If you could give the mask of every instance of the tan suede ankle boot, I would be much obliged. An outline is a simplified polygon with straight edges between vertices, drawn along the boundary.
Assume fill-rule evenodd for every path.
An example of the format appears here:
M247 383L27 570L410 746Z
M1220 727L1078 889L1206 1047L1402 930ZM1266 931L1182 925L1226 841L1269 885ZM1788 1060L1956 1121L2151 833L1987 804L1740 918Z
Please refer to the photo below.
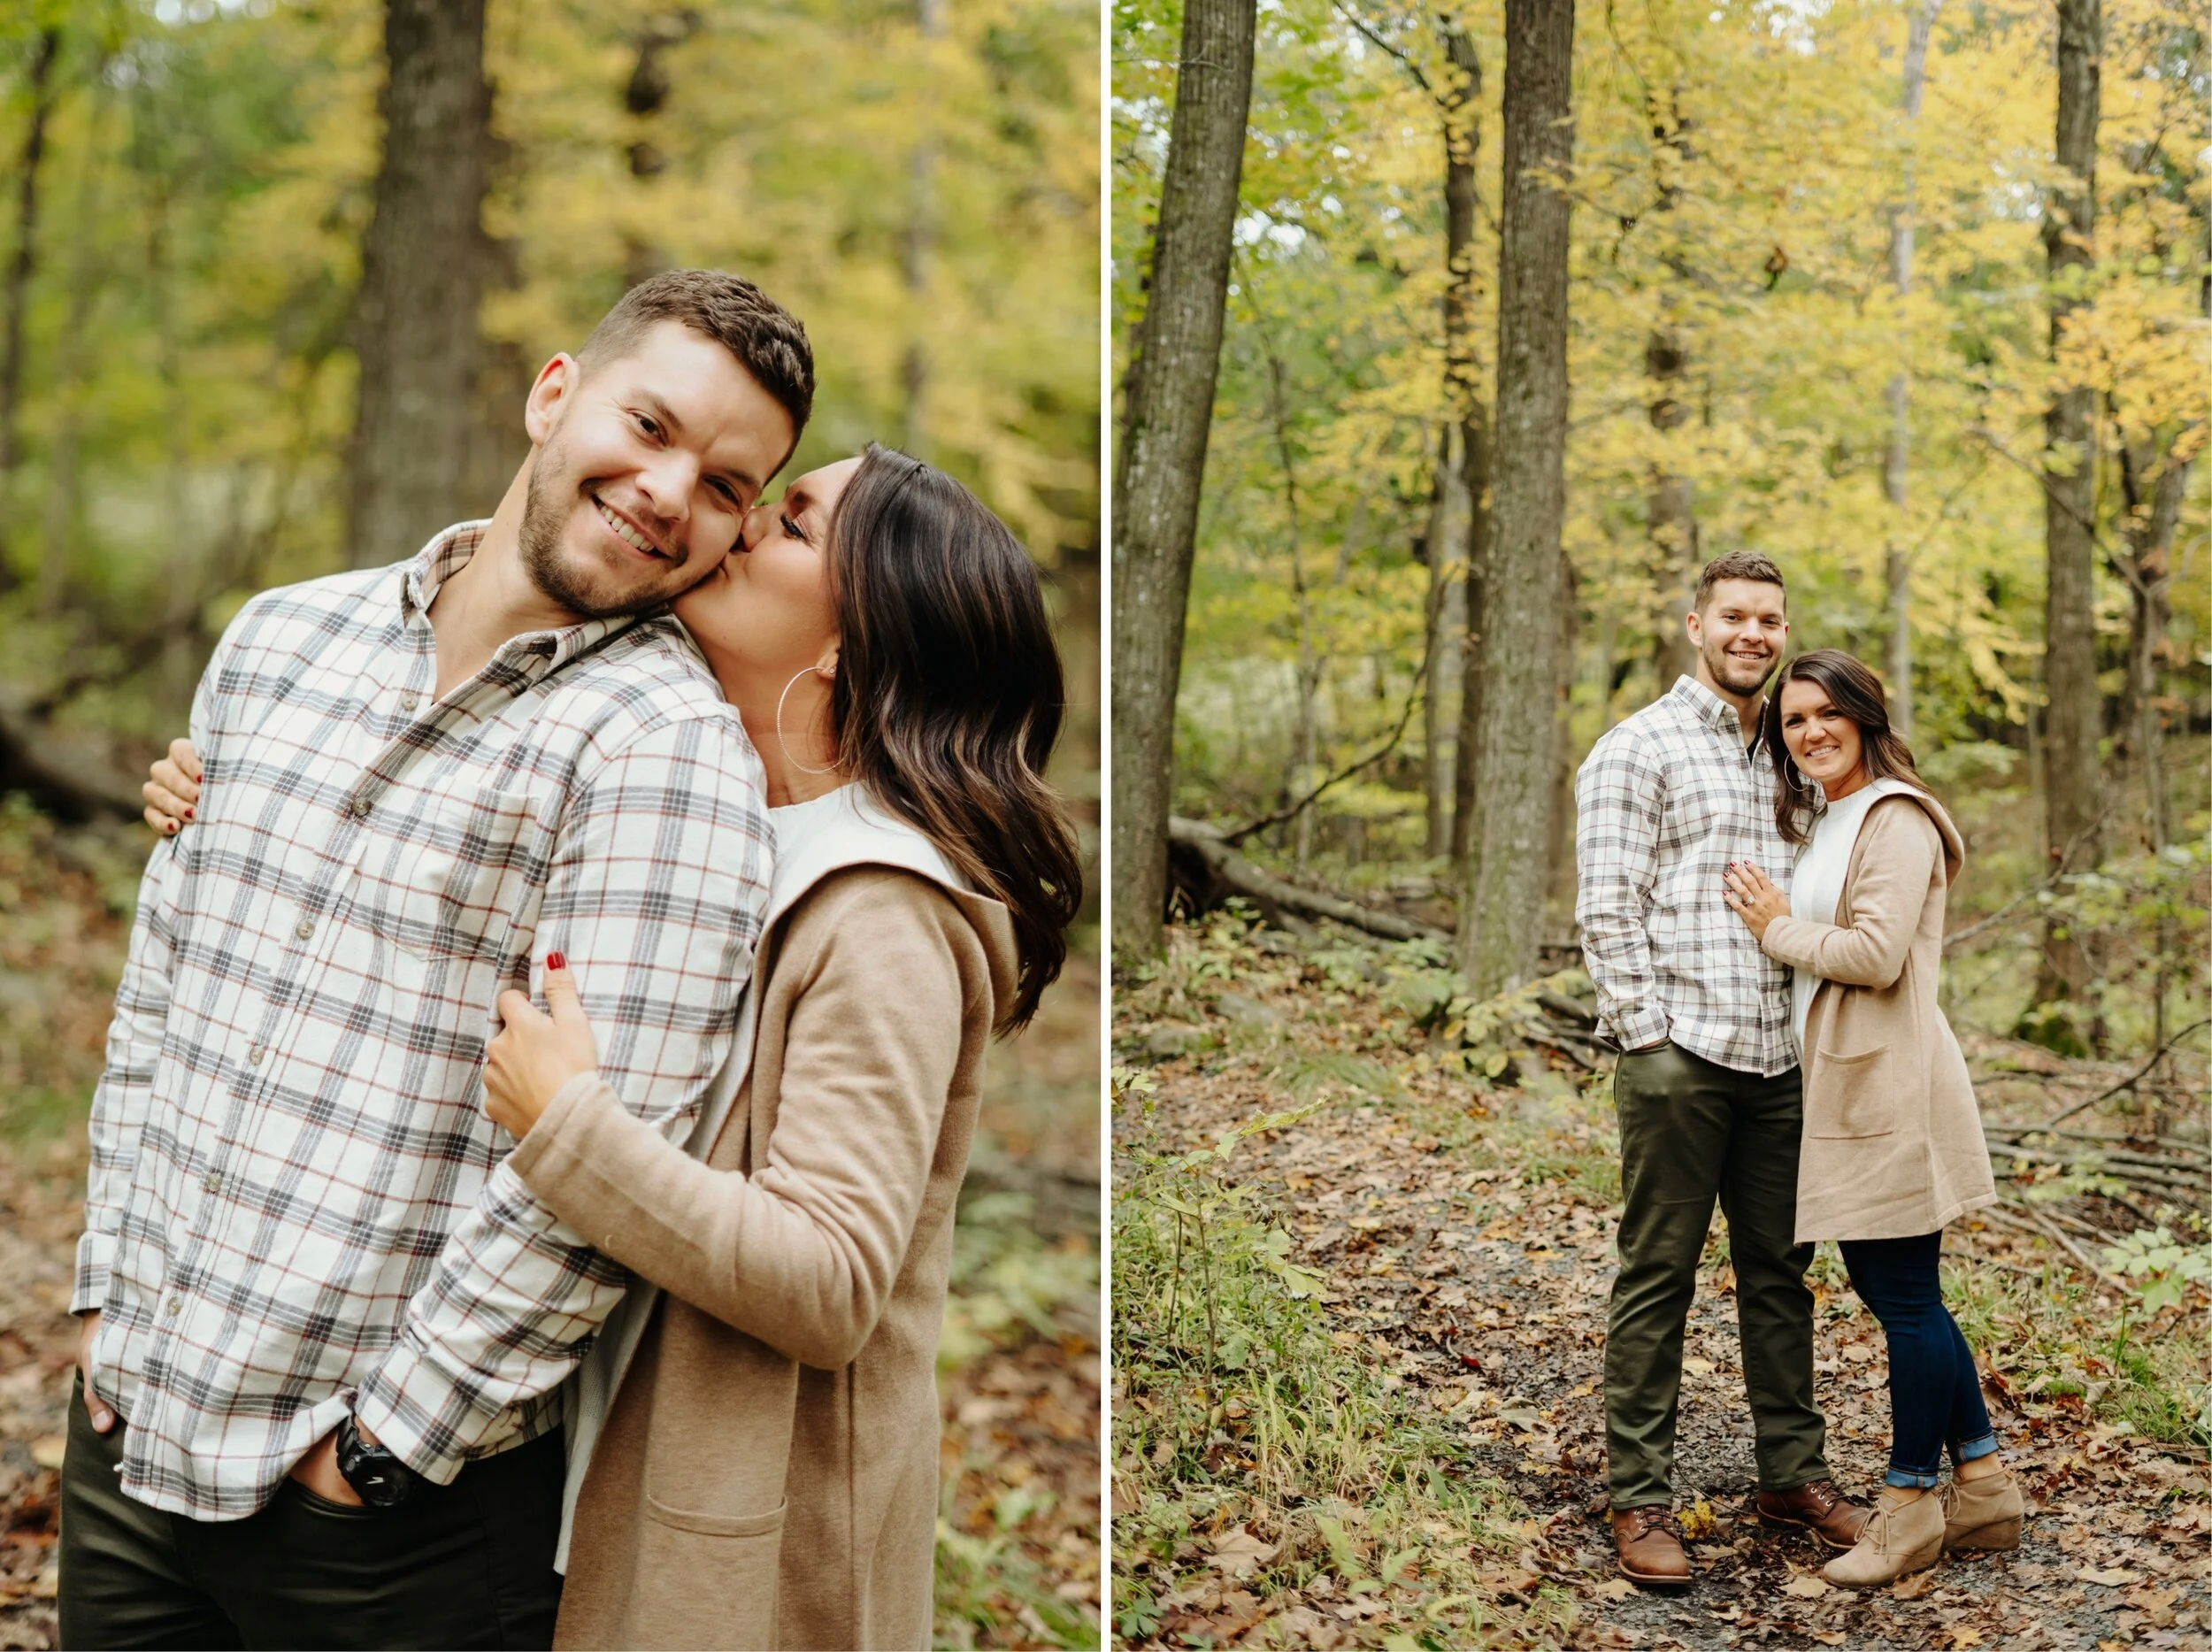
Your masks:
M1885 1487L1855 1548L1824 1566L1822 1575L1832 1585L1854 1587L1878 1587L1934 1563L1942 1552L1945 1526L1944 1503L1932 1489L1916 1494L1909 1488Z
M2024 1505L2018 1484L2008 1467L1998 1472L1966 1479L1954 1479L1940 1489L1945 1518L1945 1548L2011 1549L2019 1545Z

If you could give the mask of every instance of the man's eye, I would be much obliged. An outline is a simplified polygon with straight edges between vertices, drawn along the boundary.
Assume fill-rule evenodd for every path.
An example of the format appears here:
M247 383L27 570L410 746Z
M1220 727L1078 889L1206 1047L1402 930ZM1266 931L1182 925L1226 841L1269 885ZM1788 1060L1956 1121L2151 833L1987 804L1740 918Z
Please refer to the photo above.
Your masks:
M641 433L650 437L657 437L660 433L660 428L657 421L649 415L637 412L634 417Z

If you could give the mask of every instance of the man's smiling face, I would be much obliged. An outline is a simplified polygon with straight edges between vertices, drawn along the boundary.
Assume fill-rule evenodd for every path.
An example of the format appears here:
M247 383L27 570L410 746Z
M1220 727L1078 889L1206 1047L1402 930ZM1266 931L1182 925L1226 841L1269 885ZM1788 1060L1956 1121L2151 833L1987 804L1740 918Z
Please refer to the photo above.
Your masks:
M526 419L535 446L519 538L524 567L543 595L580 617L598 618L640 612L664 603L714 571L738 539L746 513L795 442L790 413L721 344L675 321L663 321L620 354L585 367L564 356L547 365L534 388Z
M1778 665L1788 630L1784 588L1764 580L1724 578L1714 584L1702 608L1687 616L1687 634L1713 686L1723 692L1742 697L1755 695Z

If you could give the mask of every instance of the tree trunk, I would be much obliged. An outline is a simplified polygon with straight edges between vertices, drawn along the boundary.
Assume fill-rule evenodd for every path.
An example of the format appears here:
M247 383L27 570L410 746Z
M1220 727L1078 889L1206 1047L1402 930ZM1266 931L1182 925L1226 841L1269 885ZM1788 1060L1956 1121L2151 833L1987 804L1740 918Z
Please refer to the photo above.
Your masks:
M928 440L927 401L928 358L926 340L932 325L928 311L931 268L937 235L936 168L937 147L933 133L925 133L916 144L910 164L910 219L905 239L903 273L912 332L901 365L904 400L902 447L910 454L923 455ZM926 51L933 52L946 33L947 0L917 0L917 20Z
M83 503L80 457L96 307L104 285L98 242L106 179L100 135L107 109L106 53L97 54L87 77L91 91L87 150L76 184L77 207L69 271L69 296L55 374L56 415L43 541L36 568L37 612L47 620L61 616L68 599L70 575L83 564L76 544Z
M355 335L361 369L351 453L347 535L353 566L376 565L410 557L441 527L496 502L464 497L480 355L479 311L489 249L480 220L489 167L490 90L482 75L485 0L386 0L387 79L379 101L385 140L372 220L365 240Z
M1487 419L1479 373L1478 332L1480 281L1476 234L1482 86L1480 56L1461 18L1451 13L1437 25L1447 63L1447 78L1435 96L1443 119L1448 282L1443 299L1446 402L1459 427L1456 485L1447 493L1463 513L1458 531L1445 539L1460 549L1461 567L1432 566L1432 585L1455 573L1463 578L1464 618L1456 650L1460 702L1452 765L1448 824L1443 818L1438 775L1432 777L1428 853L1447 854L1463 875L1479 761L1476 723L1480 702L1480 662L1477 639L1479 560L1486 545L1489 475ZM1432 672L1425 688L1434 708L1430 722L1440 744L1450 650L1432 648Z
M2170 618L2171 546L2185 495L2190 465L2166 457L2147 500L2141 497L2140 488L2144 469L2123 446L2123 473L2129 510L2125 531L2131 551L2131 639L2127 695L2134 765L2144 790L2146 834L2153 853L2162 853L2171 839L2163 742L2163 711L2159 703L2158 672ZM2162 911L2156 921L2152 1048L2166 1043L2175 926L2170 912Z
M1486 410L1479 397L1471 403L1462 431L1463 474L1470 507L1470 525L1464 603L1466 617L1461 655L1461 700L1454 783L1455 803L1450 855L1463 887L1474 826L1475 803L1481 762L1480 722L1484 695L1483 577L1491 543L1493 459Z
M1565 189L1572 151L1571 78L1573 11L1571 0L1507 0L1494 534L1483 587L1484 695L1476 743L1481 766L1458 939L1459 961L1479 995L1487 996L1526 979L1539 944L1553 803L1553 765L1563 596L1563 450L1568 397L1566 359L1570 200Z
M1252 74L1256 0L1189 0L1184 13L1177 95L1144 312L1128 377L1115 491L1111 644L1114 788L1111 848L1114 942L1118 955L1132 961L1157 953L1166 888L1166 832L1172 778L1172 733L1197 511L1216 381Z
M2071 872L2095 866L2101 854L2100 772L2097 744L2101 720L2094 650L2093 577L2094 443L2093 394L2086 388L2063 386L2047 413L2047 443L2058 460L2045 479L2047 561L2045 803L2049 850L2059 868ZM2056 157L2062 173L2046 204L2043 230L2051 292L2050 336L2055 354L2065 318L2081 302L2094 222L2094 155L2099 117L2100 0L2058 0ZM2089 939L2056 919L2047 926L2033 1003L2085 1003L2096 970Z
M1913 665L1910 598L1910 549L1906 538L1909 473L1911 444L1909 336L1899 339L1900 366L1886 388L1892 428L1883 471L1885 493L1891 510L1890 532L1885 555L1884 574L1890 625L1886 652L1890 720L1901 737L1910 738L1913 717ZM1890 250L1892 285L1901 305L1911 292L1915 244L1916 158L1909 147L1905 155L1900 202L1892 213ZM1924 99L1926 57L1935 16L1942 0L1929 0L1910 15L1901 104L1909 134L1917 122Z
M1694 670L1683 617L1689 611L1702 557L1691 480L1661 459L1654 467L1647 505L1649 552L1661 606L1655 627L1655 693L1664 695L1678 678ZM1663 439L1687 422L1690 408L1681 397L1689 365L1688 342L1671 318L1675 301L1670 289L1661 289L1662 320L1646 339L1646 375L1651 385L1647 415L1651 428ZM1655 212L1663 223L1681 197L1680 174L1692 155L1678 88L1670 89L1663 108L1655 92L1650 101L1656 186ZM1662 259L1671 278L1686 281L1690 272L1678 249L1668 246Z
M30 280L35 265L38 196L48 127L56 97L55 69L60 44L59 27L50 25L41 30L32 49L28 72L30 110L19 163L16 247L6 273L4 322L0 327L0 511L6 511L19 457L19 434L25 347L25 327ZM12 559L0 554L0 588L10 588L17 582ZM12 535L0 530L0 549Z
M1468 514L1462 462L1453 449L1460 431L1449 424L1440 428L1429 526L1425 549L1429 575L1425 612L1425 661L1423 691L1424 766L1426 818L1425 854L1439 857L1449 853L1455 765L1446 739L1447 688L1458 666L1458 649L1465 625L1452 626L1455 580L1463 580L1466 564L1465 532Z

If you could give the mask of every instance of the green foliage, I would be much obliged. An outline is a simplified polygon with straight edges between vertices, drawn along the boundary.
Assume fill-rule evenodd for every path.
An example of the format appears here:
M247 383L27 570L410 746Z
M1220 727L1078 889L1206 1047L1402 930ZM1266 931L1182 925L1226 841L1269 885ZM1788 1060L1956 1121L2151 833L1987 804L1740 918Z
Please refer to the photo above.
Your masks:
M1292 1240L1251 1183L1230 1179L1239 1153L1254 1137L1293 1127L1325 1103L1244 1120L1206 1145L1177 1152L1167 1145L1151 1115L1153 1081L1134 1068L1117 1067L1111 1075L1121 1123L1114 1207L1114 1308L1121 1403L1117 1406L1116 1446L1126 1470L1141 1474L1148 1494L1118 1518L1115 1622L1124 1639L1142 1639L1161 1621L1156 1588L1194 1531L1242 1515L1280 1530L1283 1541L1263 1545L1262 1570L1290 1585L1331 1570L1354 1598L1383 1591L1420 1572L1443 1584L1466 1583L1464 1542L1479 1535L1494 1506L1488 1491L1441 1471L1457 1454L1441 1423L1381 1372L1353 1337L1329 1330L1321 1276L1291 1260ZM1465 1624L1480 1604L1474 1594L1448 1587L1426 1602L1432 1624Z
M520 398L539 363L580 341L629 281L678 263L717 265L753 276L805 319L818 350L822 388L795 473L878 439L910 446L972 483L1051 569L1079 632L1098 548L1098 15L1080 0L995 0L946 9L941 31L926 37L915 9L842 0L641 12L611 0L495 0L485 42L498 158L483 217L495 268L480 323L488 350L480 420L500 443L452 514L489 514L521 453ZM52 11L62 27L30 253L19 465L0 480L0 622L12 694L34 702L60 684L65 718L88 730L150 738L174 733L211 639L248 594L337 567L356 372L350 317L380 160L380 4L152 5L105 0ZM19 5L0 22L0 143L14 166L24 138L34 16ZM647 36L675 30L654 60L668 88L657 111L634 113L626 98ZM21 238L12 184L0 215L0 255L12 259Z
M2196 161L2211 74L2202 29L2168 0L2116 0L2106 7L2096 248L2054 362L2038 191L2054 179L2049 11L2015 0L1939 12L1918 119L1899 113L1908 8L1880 0L1780 9L1659 3L1578 13L1565 547L1574 574L1567 760L1669 686L1688 572L1701 557L1739 548L1771 553L1789 577L1794 647L1845 647L1886 672L1888 554L1906 560L1915 647L1912 744L1932 784L1990 806L1962 898L1985 912L2033 888L2047 870L2036 741L2044 618L2043 411L2058 385L2090 385L2101 398L2096 533L2109 550L2140 526L2153 473L2202 460L2206 196ZM1463 21L1482 65L1476 110L1475 369L1480 396L1494 392L1502 37L1501 8L1297 0L1263 13L1226 335L1202 500L1177 724L1179 811L1240 819L1283 804L1386 737L1421 685L1432 580L1461 573L1434 516L1442 428L1458 411L1444 377L1446 257L1440 18ZM1118 350L1132 337L1172 96L1174 10L1130 3L1114 9L1114 320ZM2194 734L2212 714L2212 523L2199 468L2172 544L2171 615L2155 672L2180 841L2200 840L2208 752ZM1426 855L1425 719L1417 715L1394 753L1323 798L1316 829L1281 828L1252 843L1345 884L1378 861L1402 869ZM2121 954L2093 1006L2071 1006L2067 1026L2102 1025L2108 1046L2141 1045L2154 964L2131 954L2151 919L2090 887L2059 887ZM2122 704L2111 703L2114 874L2129 882L2146 788ZM1972 974L1979 1024L2008 1031L2034 982L2006 960L2037 911L2022 911ZM2125 583L2101 566L2094 619L2108 698L2118 701L2131 618ZM1678 479L1697 521L1697 547L1667 542L1654 517L1661 477ZM2201 994L2202 934L2183 920L2168 939L2170 991ZM1893 379L1910 375L1904 503L1886 490ZM1916 241L1912 287L1900 294L1889 272L1891 224L1909 194ZM1438 673L1440 755L1456 756L1457 680ZM1679 377L1655 377L1655 350L1681 357Z
M2105 1264L2125 1280L2145 1312L2152 1314L2182 1302L2194 1284L2212 1285L2212 1243L2179 1241L2167 1226L2135 1232L2104 1249Z

